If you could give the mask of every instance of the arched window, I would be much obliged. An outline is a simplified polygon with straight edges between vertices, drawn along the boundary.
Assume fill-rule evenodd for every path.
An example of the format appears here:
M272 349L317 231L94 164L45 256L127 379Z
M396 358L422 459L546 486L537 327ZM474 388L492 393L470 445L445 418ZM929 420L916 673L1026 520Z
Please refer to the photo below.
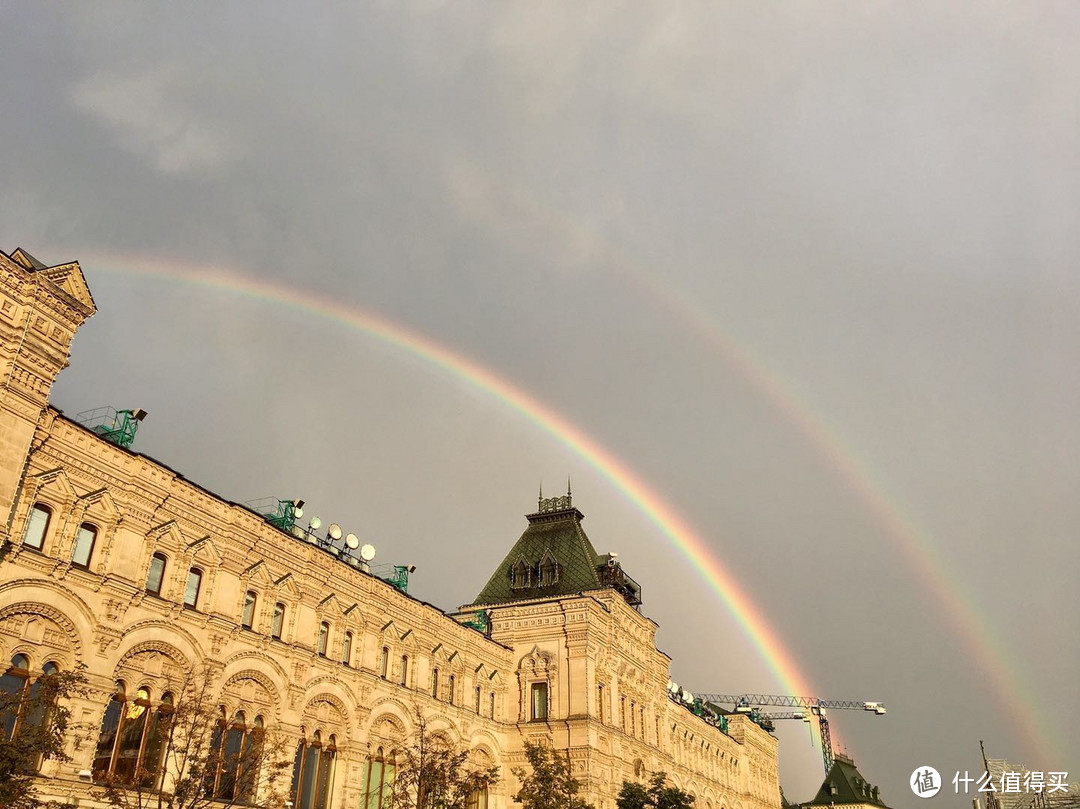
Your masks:
M485 787L471 793L467 800L466 809L488 809L488 789Z
M475 705L475 712L478 716L481 711L481 688L478 684L474 689Z
M241 804L249 803L256 791L264 734L263 718L258 715L250 725L243 710L237 711L230 722L225 721L225 710L222 706L216 728L211 739L211 757L204 782L207 795L219 800Z
M342 655L342 663L347 666L351 665L351 657L353 638L353 633L350 631L346 631L344 637Z
M257 599L257 594L253 591L246 591L242 616L242 627L248 629L252 629Z
M408 655L403 655L401 659L400 686L407 686L408 662Z
M105 710L101 726L92 770L94 781L104 781L111 771L112 765L112 758L123 717L126 698L126 688L123 681L117 681L116 690Z
M192 567L189 571L184 594L184 607L195 610L197 608L198 600L203 574L201 569Z
M448 678L447 700L450 705L454 705L455 695L455 676L451 674Z
M380 677L385 680L388 676L388 669L389 651L388 647L383 647L381 652L380 671Z
M73 550L72 559L72 565L82 568L88 568L96 540L97 528L87 522L79 526Z
M384 755L383 747L379 747L372 758L366 763L364 774L362 778L363 790L360 797L359 809L388 809L391 804L391 785L395 776L395 760L392 755L388 756Z
M43 504L37 503L32 508L23 539L24 546L38 550L42 549L52 514L51 508Z
M326 656L330 627L327 622L321 622L319 628L317 642L317 653L324 658Z
M0 691L4 696L4 704L3 709L0 713L0 730L2 730L4 741L12 739L18 731L23 701L29 693L30 685L30 663L28 657L22 654L17 654L12 657L10 666L0 680Z
M161 553L154 553L151 558L145 588L147 592L156 596L160 596L167 559L165 555Z
M120 725L111 759L111 775L120 783L133 783L136 777L147 737L147 725L151 713L150 692L146 686L139 688L133 700L126 701L123 705Z
M272 629L271 634L274 639L280 640L282 636L282 631L286 609L284 604L279 602L275 604L274 612L272 622Z
M310 742L302 738L298 746L293 769L292 797L294 809L326 809L332 785L336 758L336 737L331 735L324 746L320 731L316 730Z
M432 697L437 700L439 696L439 669L434 667L432 674Z

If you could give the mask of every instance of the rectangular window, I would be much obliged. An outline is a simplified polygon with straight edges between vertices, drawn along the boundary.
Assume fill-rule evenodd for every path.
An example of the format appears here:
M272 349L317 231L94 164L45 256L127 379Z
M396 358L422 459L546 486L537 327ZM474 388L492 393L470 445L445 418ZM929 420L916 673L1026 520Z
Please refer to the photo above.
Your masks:
M80 527L77 535L72 558L72 564L77 567L88 568L94 545L96 538L96 528L88 524L83 524Z
M283 623L285 611L285 606L278 602L275 606L272 624L272 638L281 640Z
M202 577L202 571L196 568L191 568L189 572L186 584L184 596L184 606L191 609L196 609L197 606Z
M533 683L531 687L531 716L532 720L546 720L548 717L548 686L546 682L540 683Z
M329 629L329 624L325 622L320 623L317 646L317 652L320 656L325 657L327 652Z
M166 561L164 555L155 553L151 559L146 584L146 591L155 595L160 595Z
M257 596L253 591L248 591L245 596L242 618L242 626L247 629L252 628Z
M35 504L31 512L23 542L25 546L39 550L42 548L51 515L51 510L41 504Z
M597 700L598 704L597 713L600 722L603 723L605 719L604 700L605 693L604 692L604 684L598 684L597 691Z

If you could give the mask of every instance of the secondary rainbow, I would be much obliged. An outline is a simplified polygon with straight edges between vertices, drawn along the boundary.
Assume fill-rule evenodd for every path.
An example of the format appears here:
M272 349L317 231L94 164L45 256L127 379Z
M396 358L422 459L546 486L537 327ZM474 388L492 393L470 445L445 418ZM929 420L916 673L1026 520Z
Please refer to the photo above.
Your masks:
M363 332L421 358L499 399L558 440L607 478L671 542L695 568L731 614L768 667L783 692L802 695L816 694L768 621L694 529L624 463L553 409L471 360L419 334L375 314L275 282L245 276L226 269L189 265L157 259L83 251L79 260L85 267L216 289L324 318Z

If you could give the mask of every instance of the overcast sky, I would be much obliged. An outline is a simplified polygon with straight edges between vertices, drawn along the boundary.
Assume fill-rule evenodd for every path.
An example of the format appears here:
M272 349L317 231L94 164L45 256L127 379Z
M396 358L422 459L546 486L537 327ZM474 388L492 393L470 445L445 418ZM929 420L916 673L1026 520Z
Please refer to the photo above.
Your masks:
M380 562L415 562L412 592L447 609L470 602L523 528L541 480L555 493L568 473L597 551L615 550L639 582L676 679L694 691L775 692L784 687L696 568L603 472L498 397L404 349L302 311L183 280L206 266L360 309L443 345L543 403L625 464L703 538L776 631L818 697L884 701L888 716L836 712L831 718L862 771L892 806L911 807L910 772L927 763L945 774L981 768L977 746L1035 769L1080 771L1080 610L1080 272L1080 6L1074 3L392 3L311 8L306 4L75 4L3 3L0 248L24 247L48 264L80 259L100 311L80 332L52 400L70 414L106 403L149 410L135 446L230 500L291 496L378 546ZM808 801L820 782L820 760L800 722L781 727L781 776L788 798ZM949 784L937 802L968 806ZM172 266L170 281L139 270Z

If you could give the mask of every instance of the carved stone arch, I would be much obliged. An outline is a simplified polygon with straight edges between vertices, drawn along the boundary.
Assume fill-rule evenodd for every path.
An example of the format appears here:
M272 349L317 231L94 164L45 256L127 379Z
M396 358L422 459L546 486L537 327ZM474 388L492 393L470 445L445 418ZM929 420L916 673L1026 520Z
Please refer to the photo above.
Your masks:
M385 700L375 704L383 709L378 711L374 706L367 723L366 732L362 735L366 738L369 750L373 752L377 746L383 746L389 752L406 744L411 734L411 723L394 709L404 712L405 706L396 700Z
M492 761L494 765L498 766L502 747L497 737L492 733L485 729L480 729L473 732L469 739L469 743L470 749L484 751Z
M41 614L63 627L70 637L74 656L79 660L84 659L85 641L92 639L97 625L97 619L94 613L84 601L61 584L48 579L18 579L0 585L0 617L10 610L18 610L30 605Z
M263 651L250 649L238 652L227 659L224 664L223 675L226 681L246 671L253 672L259 672L260 676L266 679L270 690L279 695L286 693L291 682L291 678L280 664L272 657ZM272 672L272 676L266 673L265 670Z
M12 645L27 645L35 650L33 658L48 656L64 669L70 668L83 658L83 644L78 627L63 611L49 604L31 601L23 601L0 608L0 636L7 636ZM36 664L50 661L40 660ZM0 663L6 665L6 659Z
M320 729L324 740L332 734L337 737L339 746L352 737L352 729L349 713L342 699L334 694L322 690L308 699L301 713L301 720L303 725L311 730Z
M337 675L321 675L310 680L304 684L305 694L305 704L324 698L332 701L341 709L345 722L351 723L359 708L354 692L345 686Z
M177 623L156 619L149 619L134 623L123 630L123 636L116 650L115 659L118 663L135 648L155 645L174 649L179 656L190 664L200 664L204 662L203 645L189 632ZM166 637L169 640L159 640Z
M459 728L452 718L446 714L440 712L431 714L425 717L427 724L428 731L432 736L439 738L453 746L458 745L464 737Z
M388 695L376 700L371 706L366 722L361 725L366 724L368 733L376 733L376 725L380 722L388 722L395 728L395 732L400 734L400 740L406 740L413 731L414 708L395 696Z
M238 710L244 710L246 715L250 717L261 715L265 718L277 718L281 703L280 694L271 678L263 673L253 669L246 669L229 676L225 681L221 690L221 699L227 707L228 716L232 716Z

